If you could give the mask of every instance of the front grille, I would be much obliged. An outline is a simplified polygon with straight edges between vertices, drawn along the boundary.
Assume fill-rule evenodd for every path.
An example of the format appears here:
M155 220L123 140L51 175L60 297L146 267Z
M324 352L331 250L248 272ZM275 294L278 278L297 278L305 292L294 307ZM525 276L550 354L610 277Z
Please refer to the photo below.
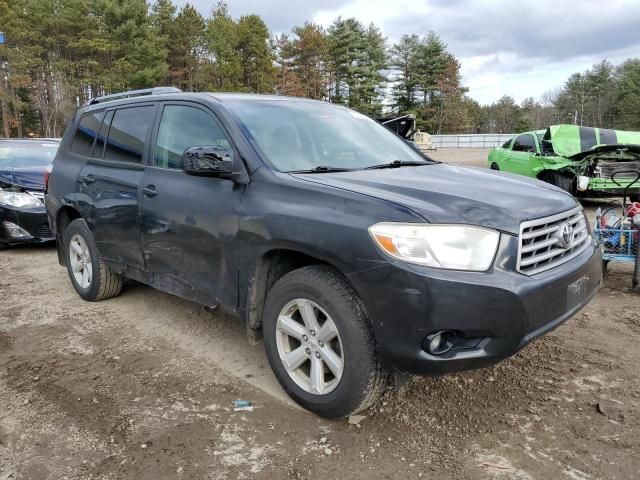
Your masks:
M35 236L37 238L52 238L53 236L52 232L49 225L45 224L38 230Z
M590 243L590 237L582 207L577 207L572 210L551 216L523 222L520 227L519 245L517 265L517 271L527 275L534 275L558 266L574 258L586 249ZM573 240L566 244L564 240L570 240L571 234L568 230L572 230ZM570 228L565 227L570 224Z
M596 171L601 178L609 179L615 172L622 172L614 178L616 179L627 178L635 178L634 170L640 172L640 160L625 161L605 160L599 160L597 164Z

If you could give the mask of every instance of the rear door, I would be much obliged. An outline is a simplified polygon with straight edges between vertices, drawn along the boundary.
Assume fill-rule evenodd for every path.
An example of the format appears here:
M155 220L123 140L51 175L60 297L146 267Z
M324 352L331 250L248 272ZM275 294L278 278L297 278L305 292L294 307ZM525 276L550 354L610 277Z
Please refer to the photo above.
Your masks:
M195 103L187 102L167 102L161 108L158 124L151 143L150 161L144 173L140 203L140 220L143 250L148 270L154 274L161 289L211 306L220 302L235 306L237 299L237 265L235 248L238 225L237 211L244 188L228 179L187 175L181 169L181 156L188 147L216 145L232 149L229 138L212 111Z
M511 172L529 176L532 174L531 163L531 157L536 154L536 144L534 136L531 134L522 134L515 138L510 151L508 153L507 160L505 163L505 170Z
M144 171L144 161L148 153L148 145L157 108L157 103L131 105L106 111L90 158L82 170L79 178L81 195L79 201L81 212L92 232L101 255L109 260L144 270L144 260L142 252L138 219L138 190Z

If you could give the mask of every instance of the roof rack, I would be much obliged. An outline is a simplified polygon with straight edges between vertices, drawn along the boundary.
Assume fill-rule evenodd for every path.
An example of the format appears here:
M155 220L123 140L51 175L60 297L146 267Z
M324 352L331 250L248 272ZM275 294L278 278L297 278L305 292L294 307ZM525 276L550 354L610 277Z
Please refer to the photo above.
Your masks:
M95 97L87 101L84 105L86 106L119 99L135 97L139 96L176 93L182 93L181 89L173 87L155 87L153 88L134 90L113 94Z

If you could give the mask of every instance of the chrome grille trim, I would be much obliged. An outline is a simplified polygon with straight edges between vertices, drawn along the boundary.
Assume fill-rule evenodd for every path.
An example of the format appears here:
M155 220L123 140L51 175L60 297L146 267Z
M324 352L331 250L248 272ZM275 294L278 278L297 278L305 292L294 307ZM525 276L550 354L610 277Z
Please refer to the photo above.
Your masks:
M549 270L563 264L582 253L590 244L590 236L585 216L582 207L578 206L571 210L550 216L522 222L520 229L516 271L529 276ZM564 223L569 223L573 228L574 241L567 249L560 245L560 240L556 235L559 230Z

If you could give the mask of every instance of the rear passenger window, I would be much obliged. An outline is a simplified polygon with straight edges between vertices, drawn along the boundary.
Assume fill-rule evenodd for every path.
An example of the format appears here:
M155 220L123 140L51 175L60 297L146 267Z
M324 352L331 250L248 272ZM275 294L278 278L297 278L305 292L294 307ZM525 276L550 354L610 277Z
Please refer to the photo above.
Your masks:
M94 140L99 129L105 112L97 112L83 115L79 123L73 138L70 149L72 153L74 153L85 156L90 156Z
M110 127L106 145L104 159L111 160L133 163L142 163L142 159L144 150L144 143L153 122L155 110L156 106L143 106L139 107L132 107L116 110Z
M193 107L178 105L166 105L163 110L155 148L154 161L155 166L171 169L181 169L181 158L183 153L187 148L195 146L220 146L228 149L230 146L221 128L213 117L204 111Z

